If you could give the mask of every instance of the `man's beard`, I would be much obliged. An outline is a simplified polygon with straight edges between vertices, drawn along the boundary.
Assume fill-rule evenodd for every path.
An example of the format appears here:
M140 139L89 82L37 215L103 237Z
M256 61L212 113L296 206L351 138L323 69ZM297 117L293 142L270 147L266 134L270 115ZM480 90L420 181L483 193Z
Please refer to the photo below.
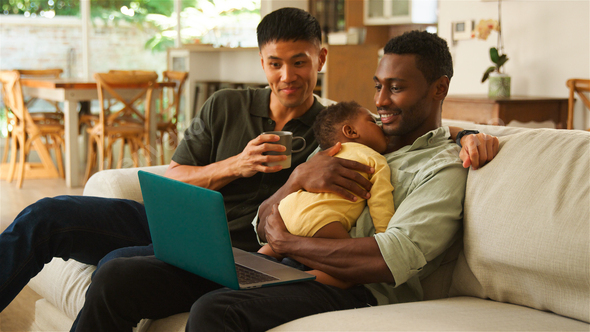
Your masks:
M401 112L399 120L395 126L387 126L385 123L382 128L385 135L388 136L403 136L416 129L419 125L423 123L425 119L415 116L416 110L420 110L423 106L420 104L418 104L406 109L396 108L392 110L395 112Z

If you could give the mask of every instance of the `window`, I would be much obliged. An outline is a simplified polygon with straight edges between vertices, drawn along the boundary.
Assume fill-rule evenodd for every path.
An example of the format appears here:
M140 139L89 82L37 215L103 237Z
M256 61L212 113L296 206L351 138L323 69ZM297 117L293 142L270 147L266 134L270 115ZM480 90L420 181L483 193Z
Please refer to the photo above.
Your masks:
M140 69L161 72L166 69L166 50L175 45L177 20L174 10L176 1L181 9L181 44L203 43L218 46L257 46L255 29L260 20L260 0L141 0L129 1L91 0L90 5L90 17L88 37L89 50L88 59L90 75L112 69L127 70ZM30 69L63 68L65 77L83 77L83 39L80 1L66 0L0 0L2 12L3 27L0 32L2 61L0 69Z
M67 0L0 0L0 7L4 15L21 15L27 18L31 17L32 18L38 17L51 19L57 15L64 16L80 16L80 5L79 1Z

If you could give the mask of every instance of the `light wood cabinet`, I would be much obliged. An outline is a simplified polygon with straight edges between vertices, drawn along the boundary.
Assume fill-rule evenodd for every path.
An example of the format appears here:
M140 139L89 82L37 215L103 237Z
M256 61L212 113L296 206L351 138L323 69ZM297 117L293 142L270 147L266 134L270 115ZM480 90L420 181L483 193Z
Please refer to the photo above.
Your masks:
M373 99L375 91L374 86L373 77L378 64L378 51L383 46L375 45L328 45L328 59L326 64L325 83L325 97L332 100L339 101L349 101L354 100L371 111L376 112Z

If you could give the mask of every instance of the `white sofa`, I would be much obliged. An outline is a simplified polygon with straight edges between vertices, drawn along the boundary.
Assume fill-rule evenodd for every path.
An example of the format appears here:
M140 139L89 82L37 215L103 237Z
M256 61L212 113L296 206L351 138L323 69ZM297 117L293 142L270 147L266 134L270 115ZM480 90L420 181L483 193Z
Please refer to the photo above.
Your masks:
M457 244L448 254L442 267L423 280L425 301L319 314L285 324L271 331L436 331L590 331L590 132L545 129L527 130L503 127L474 126L500 137L501 146L500 153L492 162L479 170L469 172L466 192L463 244ZM94 267L69 260L54 259L41 273L30 282L29 286L44 298L36 302L36 325L39 330L67 331L84 300L84 294ZM84 195L128 198L142 201L135 169L102 171L93 176L84 190ZM144 320L137 328L141 331L184 331L187 313L155 321ZM149 167L154 173L164 173L166 166Z

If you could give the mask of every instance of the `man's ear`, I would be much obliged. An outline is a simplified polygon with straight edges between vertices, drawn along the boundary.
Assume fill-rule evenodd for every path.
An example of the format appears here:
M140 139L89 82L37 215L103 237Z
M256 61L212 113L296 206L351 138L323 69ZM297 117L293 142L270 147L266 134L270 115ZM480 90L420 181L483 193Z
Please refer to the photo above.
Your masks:
M328 50L325 48L321 48L320 51L319 55L319 59L318 72L321 71L321 70L326 62Z
M262 69L264 70L264 60L262 55L260 51L259 54L261 62Z
M359 137L358 133L355 129L355 128L347 124L342 127L342 132L345 137L349 139L355 139Z
M435 92L434 93L434 98L437 100L444 100L444 99L447 95L449 87L450 82L449 78L445 75L441 77L434 83Z

